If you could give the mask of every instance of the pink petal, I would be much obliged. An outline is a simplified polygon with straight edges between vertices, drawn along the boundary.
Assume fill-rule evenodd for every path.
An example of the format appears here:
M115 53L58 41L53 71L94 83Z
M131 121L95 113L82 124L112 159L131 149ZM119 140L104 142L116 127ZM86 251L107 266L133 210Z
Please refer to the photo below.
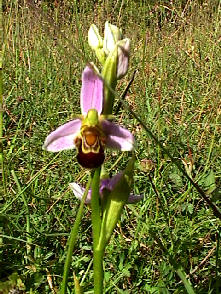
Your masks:
M80 100L81 106L81 111L83 115L87 114L88 110L92 109L96 109L99 115L100 114L101 114L103 107L103 82L94 71L91 67L87 66L84 70L82 76L82 81L81 96Z
M59 127L54 131L48 135L42 148L48 151L57 152L62 150L71 149L75 148L74 141L75 138L80 130L81 126L81 122L80 118L75 120L71 121Z
M108 189L110 191L114 190L114 188L118 182L121 178L123 174L124 173L120 172L119 173L112 177L113 178L103 180L101 181L100 194L102 194L104 188ZM138 195L130 194L128 198L127 203L130 204L136 203L144 198L144 195Z
M119 126L109 121L105 120L103 120L102 123L102 128L104 132L107 137L106 145L111 148L118 149L122 151L131 151L133 148L134 142L134 138L131 132L126 129Z
M128 70L129 58L130 45L130 41L129 39L125 39L123 40L118 42L118 57L117 74L117 78L120 79L126 74Z
M101 188L105 189L103 188L105 188L111 191L112 191L118 182L121 178L123 174L121 171L120 173L119 173L112 177L108 179L105 179L101 181L101 185L100 191L101 193ZM102 187L103 184L104 187Z
M83 195L85 191L85 188L81 187L81 186L74 182L72 183L70 183L69 186L73 192L76 198L79 198L77 199L82 200ZM88 194L85 200L85 203L88 204L91 202L91 190L89 190Z

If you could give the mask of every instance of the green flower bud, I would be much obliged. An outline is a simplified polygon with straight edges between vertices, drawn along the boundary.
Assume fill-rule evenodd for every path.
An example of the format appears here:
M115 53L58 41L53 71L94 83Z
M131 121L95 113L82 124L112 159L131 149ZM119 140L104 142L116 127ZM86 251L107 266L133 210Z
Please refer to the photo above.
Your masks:
M118 41L122 39L122 33L120 29L117 26L113 25L109 24L111 23L106 22L105 25L104 35L103 48L106 54L107 55L114 50L116 45Z
M92 24L88 32L88 42L90 46L95 52L96 55L98 59L101 63L102 65L105 61L105 57L106 59L105 53L103 49L103 40L99 33L98 29L96 25Z
M93 48L94 50L98 48L102 48L103 46L103 42L102 38L99 33L97 26L94 24L93 23L90 27L89 31L88 32L88 42L92 49Z

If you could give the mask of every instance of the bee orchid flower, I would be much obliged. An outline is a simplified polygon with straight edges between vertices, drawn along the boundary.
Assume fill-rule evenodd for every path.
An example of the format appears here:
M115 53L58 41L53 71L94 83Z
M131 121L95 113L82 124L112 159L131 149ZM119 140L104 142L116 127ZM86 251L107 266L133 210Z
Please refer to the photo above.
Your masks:
M80 100L81 111L82 115L78 118L64 124L48 135L43 146L43 149L54 152L58 152L64 150L77 148L78 152L77 159L82 166L86 168L95 168L101 165L105 159L104 150L106 147L111 148L118 149L122 151L130 151L133 149L134 141L133 135L126 129L108 120L102 115L104 96L104 89L103 81L96 73L91 64L85 68L82 75L82 84Z
M121 172L110 178L102 179L100 182L99 194L101 199L104 197L105 190L109 192L113 191L116 185L120 180L122 176L123 173ZM69 184L70 189L72 190L74 194L77 199L81 200L85 191L85 188L74 182ZM144 195L138 195L130 194L127 201L128 204L136 203L144 198ZM89 190L88 194L85 201L86 204L90 204L91 200L91 190Z

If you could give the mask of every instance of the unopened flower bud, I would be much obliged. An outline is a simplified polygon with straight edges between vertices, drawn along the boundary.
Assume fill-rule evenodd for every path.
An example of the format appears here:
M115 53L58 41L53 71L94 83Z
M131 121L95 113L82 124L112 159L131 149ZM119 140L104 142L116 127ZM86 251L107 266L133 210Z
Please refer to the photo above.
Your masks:
M126 38L117 42L118 54L117 71L117 79L119 79L121 78L127 73L128 69L129 60L130 46L130 39Z
M107 22L105 24L104 37L103 48L104 50L107 55L114 50L115 47L117 42L122 39L122 35L121 31L118 27Z
M102 65L105 61L105 57L106 59L105 53L103 49L103 40L99 33L98 29L96 25L92 24L88 32L88 42L90 46L95 52L96 55L98 59L101 63Z
M88 42L89 44L93 49L102 48L103 44L103 41L99 33L98 29L96 25L92 24L90 27L90 28L88 32Z

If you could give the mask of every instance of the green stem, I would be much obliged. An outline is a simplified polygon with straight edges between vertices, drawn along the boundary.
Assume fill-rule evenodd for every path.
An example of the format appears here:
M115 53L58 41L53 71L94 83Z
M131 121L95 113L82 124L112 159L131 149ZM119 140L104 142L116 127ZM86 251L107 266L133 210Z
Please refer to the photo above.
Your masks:
M101 215L99 199L99 195L100 173L101 169L100 167L95 170L95 171L92 183L92 198L91 203L92 213L92 217L93 239L93 256L94 278L94 294L102 294L103 292L103 250L100 250L98 244L99 246L99 241L101 225Z
M94 294L102 294L103 292L103 281L104 277L103 266L103 261L104 251L98 249L94 249L93 252L93 259L94 277Z
M93 242L96 248L98 244L100 234L101 220L101 216L99 200L99 190L100 178L100 174L101 168L100 167L95 170L92 182L92 194L91 198L92 218L93 236Z
M106 60L102 69L101 75L104 80L104 98L103 113L104 115L111 114L112 114L113 107L115 95L115 90L117 83L117 49L116 49L111 53L110 53Z
M184 268L179 268L175 270L177 271L176 272L178 276L179 276L183 283L185 287L188 294L195 294L195 292L189 281L187 280L186 275L183 269Z
M92 178L90 177L87 184L80 206L78 210L78 211L74 225L71 231L69 242L69 245L67 253L66 261L65 261L63 277L60 294L65 294L67 290L68 275L69 275L70 268L72 256L75 244L76 244L78 233L79 226L82 218L83 213L84 203L86 198L91 184L91 180Z

